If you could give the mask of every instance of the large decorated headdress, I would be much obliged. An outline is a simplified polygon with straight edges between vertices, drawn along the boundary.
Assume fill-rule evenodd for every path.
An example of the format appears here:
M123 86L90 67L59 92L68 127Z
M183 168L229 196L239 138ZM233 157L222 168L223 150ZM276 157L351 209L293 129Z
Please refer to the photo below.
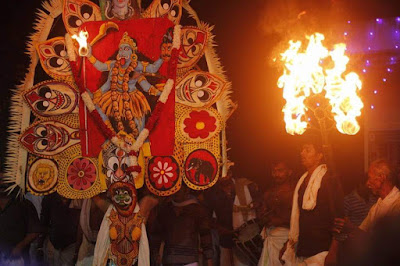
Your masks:
M123 44L127 44L131 47L133 51L137 51L137 45L135 40L131 38L128 34L128 32L125 32L122 37L120 42L119 45L120 47Z

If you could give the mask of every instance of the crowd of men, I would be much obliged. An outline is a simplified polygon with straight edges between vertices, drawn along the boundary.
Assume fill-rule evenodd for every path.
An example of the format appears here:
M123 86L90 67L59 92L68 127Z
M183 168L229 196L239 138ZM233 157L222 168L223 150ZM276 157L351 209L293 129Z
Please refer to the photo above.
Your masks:
M272 183L266 190L261 192L256 184L244 178L237 178L232 170L213 187L203 192L194 191L183 185L179 192L170 197L161 199L147 194L148 211L146 225L149 242L151 265L179 266L184 265L261 265L399 265L400 261L397 247L400 231L400 192L396 186L396 178L390 163L383 159L372 162L369 167L367 180L362 182L345 197L338 176L325 164L322 146L317 142L309 141L302 146L300 157L306 172L300 177L294 175L290 162L279 160L272 164ZM0 265L69 265L97 265L94 253L97 236L104 214L107 209L105 194L82 201L66 199L55 193L44 197L38 197L29 194L22 200L6 192L7 185L0 182Z

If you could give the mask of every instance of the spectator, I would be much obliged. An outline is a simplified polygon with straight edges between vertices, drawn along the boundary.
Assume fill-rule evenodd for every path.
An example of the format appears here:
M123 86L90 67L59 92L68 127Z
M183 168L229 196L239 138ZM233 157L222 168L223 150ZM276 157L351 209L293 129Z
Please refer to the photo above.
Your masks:
M42 202L41 224L49 230L43 234L40 246L43 246L44 240L47 235L49 239L47 243L47 251L45 254L46 259L50 266L55 265L73 265L77 262L73 260L77 258L76 249L77 233L80 214L80 207L74 205L74 201L63 197L56 193L54 193L45 197Z
M198 200L192 195L187 187L183 185L179 191L174 196L172 201L163 206L158 215L157 220L159 230L157 231L160 236L159 246L164 240L164 246L162 260L163 266L199 265L199 245L208 265L212 265L211 259L213 255L212 242L209 223L206 209L198 203ZM155 250L160 250L156 246Z
M78 257L76 258L78 266L91 265L93 264L93 258L95 245L97 237L104 214L104 213L93 201L93 199L84 199L82 205L82 210L81 208L79 227L78 232L78 236L76 248L76 253Z
M377 196L373 194L366 184L365 180L362 181L351 193L344 197L344 211L345 215L353 225L358 226L360 225L367 215L371 207L375 204L377 200Z
M36 239L41 231L42 231L40 225L37 213L34 206L28 200L15 198L15 195L10 194L6 191L7 185L0 181L0 265L24 265L24 263L29 266L29 251L30 243Z
M219 261L219 266L229 266L233 265L233 255L232 251L233 245L233 223L232 219L233 209L233 204L235 197L235 187L231 177L231 170L229 170L227 178L222 179L214 186L204 192L204 203L212 217L214 213L216 219L212 226L218 231L218 237Z
M264 194L264 198L265 214L263 215L263 219L265 226L263 230L264 239L264 246L258 266L275 265L281 265L279 258L279 253L285 243L288 239L288 236L290 224L290 215L291 213L293 196L295 185L291 177L293 171L292 170L285 161L278 161L272 164L272 170L273 184Z
M375 195L379 197L378 201L372 206L363 222L358 227L352 223L347 219L336 218L335 221L334 230L338 233L343 233L349 236L345 242L346 249L344 250L345 254L342 256L348 259L342 264L349 265L359 264L361 262L365 262L365 257L369 256L370 250L369 244L373 238L381 239L378 234L374 232L376 226L382 219L389 220L400 215L400 191L395 185L395 177L388 161L381 159L372 162L369 168L367 185ZM380 229L382 229L382 224L380 224Z

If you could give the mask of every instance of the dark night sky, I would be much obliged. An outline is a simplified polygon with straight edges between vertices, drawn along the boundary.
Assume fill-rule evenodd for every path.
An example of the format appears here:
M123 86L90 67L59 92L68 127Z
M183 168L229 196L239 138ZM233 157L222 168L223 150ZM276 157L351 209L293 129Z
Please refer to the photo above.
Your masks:
M233 82L234 100L240 106L228 122L229 157L237 166L238 175L255 179L263 183L267 175L267 163L277 157L287 156L298 162L298 139L285 133L281 110L284 103L281 96L281 92L276 86L276 81L279 75L278 71L270 65L272 51L284 37L281 32L291 31L286 27L297 11L305 10L313 23L307 24L310 30L313 26L323 27L335 21L372 19L378 17L400 16L400 1L390 0L328 0L298 0L294 1L284 0L273 0L269 1L255 0L192 0L191 4L203 21L215 25L214 32L218 46L217 50L229 78ZM40 0L16 0L14 1L5 1L7 8L2 16L3 34L1 46L2 63L1 82L2 95L0 104L2 116L1 127L5 129L6 107L9 96L8 89L22 79L28 60L24 53L26 37L32 30L35 8L40 7ZM351 177L363 175L363 130L357 135L352 137L333 134L337 161L339 172L346 173L345 180L351 180ZM1 133L1 155L4 150L4 132ZM352 185L353 181L347 181L348 186ZM350 167L348 161L353 162Z

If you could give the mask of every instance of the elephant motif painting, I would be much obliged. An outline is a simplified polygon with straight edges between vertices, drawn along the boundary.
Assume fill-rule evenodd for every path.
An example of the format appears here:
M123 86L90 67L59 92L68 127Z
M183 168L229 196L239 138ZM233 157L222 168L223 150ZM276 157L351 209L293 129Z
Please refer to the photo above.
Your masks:
M197 149L190 154L187 158L185 164L185 174L187 181L191 182L197 186L206 186L213 182L217 174L218 170L218 164L216 159L214 155L207 150L203 149Z

